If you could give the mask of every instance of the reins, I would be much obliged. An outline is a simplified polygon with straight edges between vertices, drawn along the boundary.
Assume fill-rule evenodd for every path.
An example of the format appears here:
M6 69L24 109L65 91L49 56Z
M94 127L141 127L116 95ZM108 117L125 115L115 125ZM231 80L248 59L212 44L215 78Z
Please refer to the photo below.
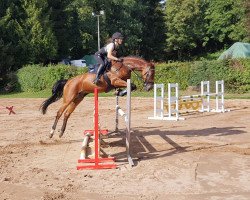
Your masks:
M147 66L148 70L143 74L142 75L138 75L135 71L136 70L134 70L130 67L129 66L129 65L124 64L130 71L134 73L138 80L139 80L143 81L145 84L146 81L145 82L144 82L143 78L144 75L147 75L145 76L148 77L150 71L154 71L156 69L151 69L150 66ZM147 81L147 79L146 77L146 79Z
M139 75L136 71L137 70L135 69L140 67L137 67L137 65L135 64L136 67L133 68L129 66L132 64L128 64L122 63L123 64L119 67L117 68L113 67L115 68L114 72L116 72L116 73L120 71L122 68L124 66L135 75L137 79L143 82L145 83L145 82L146 82L147 82L147 78L149 74L150 71L154 71L156 69L151 69L150 66L147 66L148 69L147 70L144 74ZM143 78L143 76L145 76L146 74L146 80L144 82Z

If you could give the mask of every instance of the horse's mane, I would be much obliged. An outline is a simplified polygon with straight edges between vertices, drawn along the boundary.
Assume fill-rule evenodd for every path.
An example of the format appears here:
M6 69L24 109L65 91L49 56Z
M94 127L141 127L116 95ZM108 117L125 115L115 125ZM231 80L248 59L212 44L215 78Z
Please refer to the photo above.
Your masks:
M132 55L134 56L129 56L123 57L124 60L128 60L128 62L130 62L129 60L131 60L131 62L136 61L140 62L144 62L143 63L148 65L152 67L156 66L154 64L154 63L139 56L136 56Z
M128 56L122 57L126 59L126 58L130 59L128 58L135 59L139 59L146 60L140 56L130 55Z
M151 62L139 56L130 55L130 56L123 57L123 59L131 59L145 62L151 63Z

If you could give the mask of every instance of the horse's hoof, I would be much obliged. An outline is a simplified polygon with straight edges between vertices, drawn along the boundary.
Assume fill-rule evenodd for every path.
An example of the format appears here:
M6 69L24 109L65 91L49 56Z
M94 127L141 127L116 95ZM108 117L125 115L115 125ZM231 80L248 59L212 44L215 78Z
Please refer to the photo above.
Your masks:
M63 133L60 133L59 136L60 139L63 135Z
M52 129L50 132L49 138L52 138L54 134L54 130Z
M119 92L119 96L123 96L127 95L127 90L125 90L127 89L123 90Z
M136 90L137 88L137 86L135 84L131 83L131 90Z

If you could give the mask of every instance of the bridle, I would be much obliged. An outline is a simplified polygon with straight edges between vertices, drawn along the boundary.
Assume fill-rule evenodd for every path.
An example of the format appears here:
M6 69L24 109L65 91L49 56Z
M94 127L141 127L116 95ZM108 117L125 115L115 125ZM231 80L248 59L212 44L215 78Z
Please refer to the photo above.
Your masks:
M154 84L154 82L153 81L149 81L150 75L151 72L154 71L155 71L155 69L151 69L151 67L149 66L147 66L147 71L143 74L146 75L145 82L144 81L144 86L145 86L150 83L150 84Z
M115 72L118 73L123 66L124 66L136 76L137 78L138 79L142 81L144 85L145 86L150 83L153 84L155 83L153 81L149 81L150 77L150 75L151 71L155 71L155 69L152 69L151 66L147 66L147 69L145 73L140 75L139 74L135 72L136 71L132 69L131 64L126 64L122 63L120 67L115 69L114 73ZM143 79L144 76L146 76L145 81Z

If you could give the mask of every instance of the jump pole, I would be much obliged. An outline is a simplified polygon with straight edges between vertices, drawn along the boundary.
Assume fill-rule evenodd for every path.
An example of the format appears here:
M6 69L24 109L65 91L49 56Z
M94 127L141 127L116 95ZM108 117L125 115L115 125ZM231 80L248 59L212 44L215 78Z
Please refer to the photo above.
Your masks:
M223 113L226 112L230 112L230 109L225 109L224 104L224 80L219 80L221 81L216 81L216 108L211 110L211 112L219 112Z
M148 119L168 120L166 119L168 118L164 116L164 95L165 93L164 88L164 84L154 84L154 110L153 117L148 117ZM160 96L157 95L158 91L159 89L160 91Z
M117 168L117 165L114 163L108 164L104 162L114 162L114 158L113 157L105 158L100 158L99 154L100 150L100 145L99 132L100 134L99 126L99 122L98 103L98 90L96 87L94 90L95 107L94 110L94 131L92 131L92 132L94 135L94 143L95 155L94 159L80 159L79 158L78 163L90 163L92 164L88 165L77 166L77 170L86 169L112 169ZM91 131L89 131L90 132L91 134Z
M148 119L163 120L182 120L186 118L180 118L179 115L179 100L184 100L196 98L202 98L202 107L200 111L201 112L226 112L231 110L229 110L224 108L224 82L225 81L221 80L220 81L216 81L216 92L214 93L210 93L210 82L208 81L201 81L201 94L195 95L183 96L179 97L178 90L179 90L178 85L178 83L169 83L168 86L168 116L164 115L164 84L154 84L154 116L152 117L148 117ZM210 97L215 95L216 99L216 108L214 109L210 109ZM160 89L161 91L161 96L157 96L157 90ZM172 94L172 90L174 87L175 93L174 97ZM160 108L156 107L160 102ZM175 108L171 108L173 104L175 104ZM176 116L171 116L174 115Z
M118 119L119 115L124 118L126 126L126 150L128 162L131 167L135 165L134 164L133 160L131 156L130 142L131 138L131 101L131 81L129 78L127 81L127 91L126 112L125 112L120 108L119 103L119 98L120 97L116 96L116 124L115 131L118 132L118 125L119 121Z
M179 100L179 92L178 83L168 83L168 115L164 115L164 95L165 93L164 88L164 84L154 84L154 116L152 117L148 117L148 119L161 120L172 120L176 121L180 120L184 120L184 118L180 117L179 116L179 108L178 104ZM157 96L157 90L160 89L160 96ZM175 107L173 109L172 106L173 102L175 105ZM160 103L160 109L158 106ZM171 94L175 93L174 94L174 95Z

